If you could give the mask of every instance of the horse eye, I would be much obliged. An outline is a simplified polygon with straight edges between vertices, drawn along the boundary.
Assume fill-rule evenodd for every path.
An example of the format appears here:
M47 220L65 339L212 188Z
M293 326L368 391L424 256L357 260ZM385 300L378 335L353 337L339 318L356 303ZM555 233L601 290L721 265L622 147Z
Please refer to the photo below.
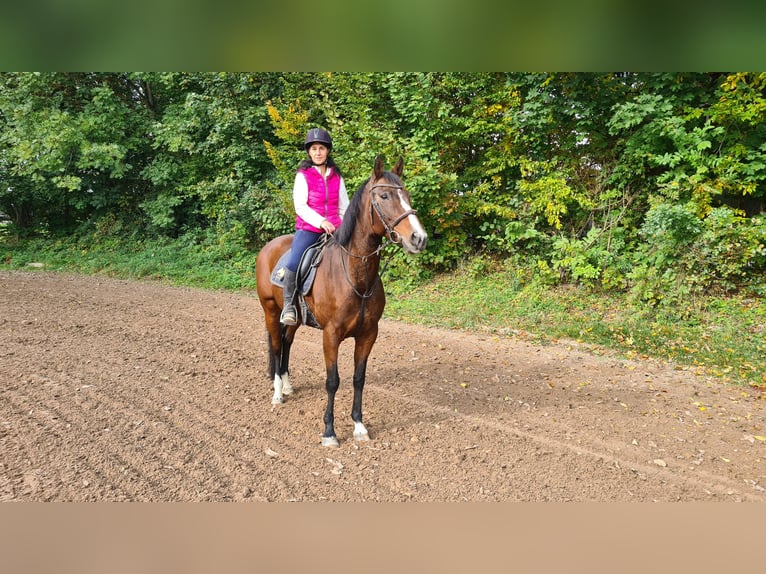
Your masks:
M382 200L387 200L388 198L388 194L386 193L381 193L380 196Z

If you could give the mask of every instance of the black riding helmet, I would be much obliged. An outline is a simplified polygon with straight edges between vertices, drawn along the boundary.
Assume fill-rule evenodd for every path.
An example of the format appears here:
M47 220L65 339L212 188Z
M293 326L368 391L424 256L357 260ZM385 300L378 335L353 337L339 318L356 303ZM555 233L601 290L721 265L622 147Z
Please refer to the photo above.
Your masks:
M328 150L332 150L332 140L329 132L321 128L313 128L308 131L305 141L304 148L308 153L308 150L313 143L321 143L327 146Z

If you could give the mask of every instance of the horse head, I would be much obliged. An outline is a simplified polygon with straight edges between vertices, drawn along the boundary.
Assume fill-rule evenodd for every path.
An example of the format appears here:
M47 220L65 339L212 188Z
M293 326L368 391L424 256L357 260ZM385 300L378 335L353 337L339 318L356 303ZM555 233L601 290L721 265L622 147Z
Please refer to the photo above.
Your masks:
M371 177L367 186L370 196L370 211L373 228L377 230L381 236L385 235L393 242L401 245L406 252L412 254L418 254L424 250L427 242L427 234L417 216L417 212L411 206L411 196L401 179L403 168L403 161L401 156L391 171L385 171L382 156L378 155L376 159ZM372 214L377 214L377 222Z

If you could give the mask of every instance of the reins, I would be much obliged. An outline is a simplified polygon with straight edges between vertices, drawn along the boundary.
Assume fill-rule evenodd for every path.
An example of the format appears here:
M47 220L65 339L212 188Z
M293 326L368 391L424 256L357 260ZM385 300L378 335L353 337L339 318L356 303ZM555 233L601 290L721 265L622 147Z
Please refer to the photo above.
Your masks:
M353 284L349 276L345 259L341 257L341 263L345 279L352 290L357 296L361 298L363 302L370 297L375 286L381 275L385 273L390 260L385 260L383 267L378 274L377 280L372 282L372 283L365 293L360 293ZM383 243L371 253L362 256L353 254L341 244L336 241L334 242L347 256L362 260L366 267L369 258L375 255L379 257L385 247L386 247L390 244Z

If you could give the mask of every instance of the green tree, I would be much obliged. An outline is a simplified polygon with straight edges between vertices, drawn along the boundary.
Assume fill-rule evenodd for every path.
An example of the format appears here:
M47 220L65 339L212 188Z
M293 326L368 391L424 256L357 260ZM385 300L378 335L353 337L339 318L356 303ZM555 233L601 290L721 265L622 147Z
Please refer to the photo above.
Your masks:
M175 234L186 229L214 227L223 235L233 232L243 239L254 241L259 229L258 221L264 198L263 182L269 178L273 169L269 161L264 142L272 133L265 104L280 88L277 75L268 73L240 74L225 73L215 74L209 73L193 74L171 73L152 77L159 109L152 126L152 144L154 151L142 174L154 185L141 204L154 227L161 232Z
M99 233L202 237L226 245L257 247L272 237L292 230L292 183L307 128L320 125L332 131L336 154L351 193L368 179L375 156L382 153L390 166L401 154L414 204L431 237L427 252L416 260L394 253L390 272L400 275L446 270L478 253L551 283L575 282L602 289L631 288L642 293L681 290L734 289L763 280L763 213L766 202L766 73L290 73L0 73L0 211L11 217L18 231ZM682 243L667 230L693 230L696 243Z
M88 219L114 211L130 210L140 182L139 167L149 148L146 139L150 114L143 96L143 85L126 74L56 73L8 73L0 75L0 163L3 167L0 177L0 208L11 215L20 229L44 224L51 231L70 229Z

